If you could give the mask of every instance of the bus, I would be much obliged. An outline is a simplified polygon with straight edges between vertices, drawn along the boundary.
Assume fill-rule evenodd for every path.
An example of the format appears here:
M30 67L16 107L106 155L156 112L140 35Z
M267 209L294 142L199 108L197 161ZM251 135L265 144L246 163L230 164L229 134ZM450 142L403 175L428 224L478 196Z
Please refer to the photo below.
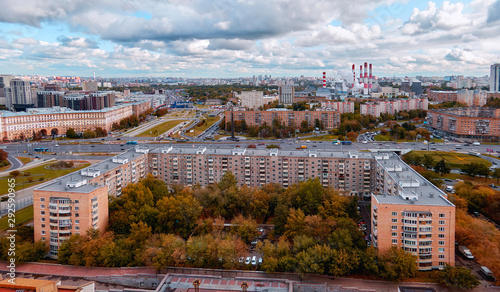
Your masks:
M478 157L479 157L482 155L478 152L474 151L469 151L468 154L471 155Z
M48 148L35 148L34 151L37 152L47 152L48 150Z
M138 144L137 141L127 141L126 144L129 145L134 145Z

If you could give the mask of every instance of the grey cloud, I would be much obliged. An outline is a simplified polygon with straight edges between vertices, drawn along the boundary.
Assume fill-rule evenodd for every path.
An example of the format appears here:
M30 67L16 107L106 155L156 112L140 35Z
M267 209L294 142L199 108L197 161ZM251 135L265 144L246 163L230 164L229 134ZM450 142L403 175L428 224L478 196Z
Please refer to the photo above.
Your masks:
M69 47L88 48L97 48L98 46L96 41L92 39L85 38L79 37L72 37L60 36L56 39L61 43L61 45Z
M207 48L207 49L214 50L246 50L251 48L255 43L255 41L248 40L234 39L212 39L211 41L210 39L210 44Z
M488 9L488 12L487 23L491 23L500 20L500 0L497 0L497 1L490 5Z

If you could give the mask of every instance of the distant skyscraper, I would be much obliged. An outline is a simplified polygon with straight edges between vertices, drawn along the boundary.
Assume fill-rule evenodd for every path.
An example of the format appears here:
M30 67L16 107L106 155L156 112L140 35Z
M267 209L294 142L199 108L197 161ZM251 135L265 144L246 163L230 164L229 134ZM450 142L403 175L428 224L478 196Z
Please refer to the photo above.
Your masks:
M490 74L490 91L493 92L500 92L500 64L498 63L496 64L491 65Z
M5 90L7 101L7 106L9 110L18 111L25 111L27 108L34 107L34 101L32 97L31 90L30 82L15 78L10 81L10 88L5 88Z
M421 83L422 82L415 78L412 80L411 91L412 92L416 93L414 94L417 95L421 95L423 93Z
M279 100L280 104L290 104L290 106L293 102L294 93L294 89L293 85L283 85L279 87Z
M7 105L6 94L7 89L5 88L10 88L10 81L15 77L11 75L0 75L0 105Z

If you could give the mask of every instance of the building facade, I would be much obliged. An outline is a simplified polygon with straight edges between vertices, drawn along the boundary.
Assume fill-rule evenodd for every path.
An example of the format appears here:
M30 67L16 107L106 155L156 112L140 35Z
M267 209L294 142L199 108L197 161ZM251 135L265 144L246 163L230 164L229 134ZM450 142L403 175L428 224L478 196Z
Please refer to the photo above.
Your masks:
M281 104L290 105L293 103L294 93L294 86L292 85L280 85L278 89L279 99L279 103Z
M87 130L94 130L99 126L107 131L111 131L113 124L118 123L123 119L133 115L138 115L150 109L151 104L148 100L141 103L128 104L107 108L100 110L78 111L71 110L67 108L40 108L30 109L26 112L20 112L16 113L7 111L0 111L0 135L2 140L13 140L31 137L35 134L40 133L44 136L51 135L65 135L68 129L72 128L77 132L83 132Z
M500 64L492 64L490 68L490 92L500 92Z
M256 110L260 108L260 107L264 105L264 98L263 91L258 91L252 90L254 91L243 91L239 94L234 95L237 99L238 97L240 101L240 105L244 107L249 109Z
M31 86L29 81L22 80L22 79L15 78L10 80L10 87L4 87L7 103L7 108L12 111L21 111L27 108L34 107L34 100L31 93Z
M455 266L455 206L447 198L446 194L426 180L405 163L394 153L388 154L375 154L375 190L372 196L371 204L372 244L381 252L387 251L393 246L398 246L417 256L418 268L423 271L442 268L447 264Z
M384 100L366 103L360 105L360 114L365 115L371 115L377 117L384 113L394 114L400 111L407 111L420 109L423 110L428 110L428 99L397 99L395 100L390 100L388 101Z
M119 196L123 187L144 177L149 173L168 184L199 185L205 186L219 182L228 170L236 176L239 185L260 187L266 184L275 183L287 187L311 178L319 179L323 186L332 186L345 195L372 196L372 243L382 252L396 244L417 255L420 270L439 268L446 264L454 265L454 232L455 206L448 201L444 193L422 177L406 164L394 153L368 153L308 150L248 149L197 148L168 146L154 149L139 147L75 173L57 179L34 190L34 212L35 240L43 240L49 244L52 258L56 258L59 247L72 234L80 234L89 228L104 230L107 224L107 207L108 197Z
M465 89L463 90L458 90L457 93L457 102L459 102L465 104L469 106L480 107L485 105L487 100L487 92L482 90L469 90Z
M334 110L326 111L292 111L284 109L278 109L276 110L272 109L267 111L234 111L234 121L245 121L248 126L260 126L265 123L268 125L272 125L273 120L278 120L283 126L300 127L303 121L307 121L310 126L314 126L317 119L323 123L324 129L332 129L337 128L340 124L340 112ZM226 111L225 114L226 121L231 121L231 111Z
M341 114L346 113L354 113L355 109L355 105L354 102L345 101L341 101L337 102L329 101L331 102L322 102L321 105L321 109L331 110L335 110L340 112Z
M432 101L443 102L450 102L457 101L457 91L437 91L431 90L428 94L428 99Z
M57 258L59 247L74 234L80 234L84 235L89 228L105 231L108 224L108 203L109 197L120 196L123 188L130 183L134 183L147 175L148 167L148 155L149 149L137 147L134 151L130 151L86 168L78 172L67 175L54 180L49 183L35 189L33 195L35 238L36 242L40 240L46 242L50 248L50 257Z
M500 138L500 109L484 108L450 108L452 109L430 110L427 114L427 125L432 128L458 137L469 138L476 138L481 139L496 138Z

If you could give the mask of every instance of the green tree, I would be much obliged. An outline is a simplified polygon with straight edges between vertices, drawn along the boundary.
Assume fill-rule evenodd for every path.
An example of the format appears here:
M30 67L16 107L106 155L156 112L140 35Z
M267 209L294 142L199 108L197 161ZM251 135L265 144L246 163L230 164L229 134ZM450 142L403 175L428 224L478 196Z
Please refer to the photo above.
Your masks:
M497 179L497 184L499 183L500 175L500 168L495 168L492 173L492 177Z
M425 168L427 169L431 169L434 165L434 160L432 156L433 155L426 154L423 156L423 160L422 162Z
M83 138L85 139L96 138L97 136L96 132L91 130L88 130L83 132Z
M75 139L80 137L79 136L75 131L73 128L68 128L68 130L66 132L66 137L71 139Z
M454 267L447 265L446 266L443 271L439 272L438 279L438 283L449 288L458 289L472 289L479 286L480 282L477 279L471 272L471 270L465 267L458 266Z
M416 261L417 257L405 251L401 248L396 246L392 246L386 253L381 256L381 260L383 268L382 275L386 279L394 281L401 281L414 276L418 270Z
M246 218L241 214L234 218L232 222L233 226L231 228L231 232L239 236L244 243L249 244L252 240L258 236L258 225L255 219L250 218Z
M444 159L441 159L439 162L438 161L434 167L434 171L438 173L445 174L449 174L451 170L450 166L446 163Z
M232 187L236 187L237 185L238 180L237 179L231 171L227 171L227 173L226 171L218 184L219 189L224 190L222 191L227 190Z
M157 206L159 211L158 220L161 231L165 233L175 233L180 235L185 238L187 238L196 224L197 220L202 212L202 208L199 202L190 194L180 194L174 197L165 197L158 201Z

